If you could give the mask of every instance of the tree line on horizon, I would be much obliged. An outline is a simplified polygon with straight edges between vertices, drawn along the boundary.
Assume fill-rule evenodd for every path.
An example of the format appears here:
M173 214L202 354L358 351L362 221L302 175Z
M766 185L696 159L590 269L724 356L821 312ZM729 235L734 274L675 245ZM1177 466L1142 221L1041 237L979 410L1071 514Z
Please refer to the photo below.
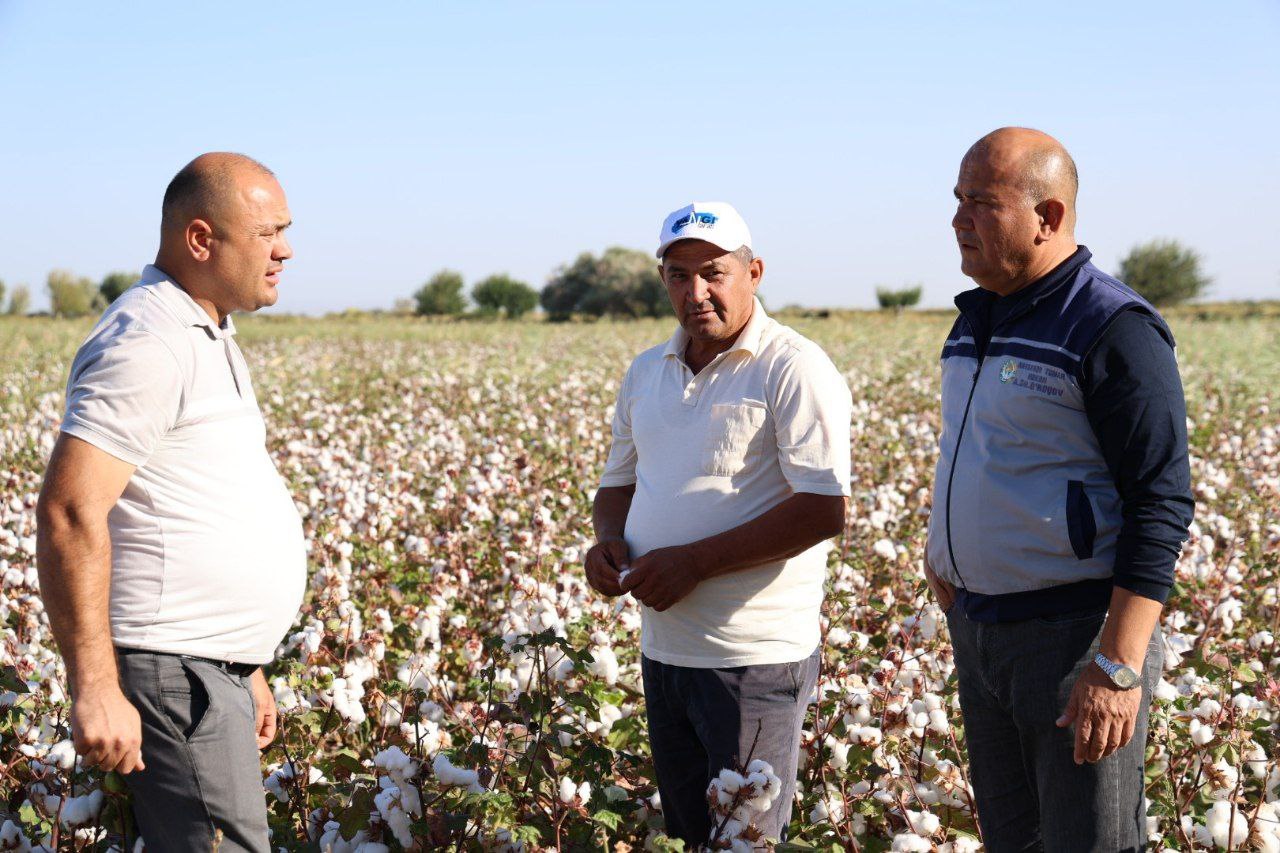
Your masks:
M577 317L643 318L667 316L669 309L666 291L653 258L647 253L622 247L610 247L598 256L586 251L556 269L540 291L504 273L492 274L473 285L468 296L476 308L470 308L462 274L452 270L441 270L419 288L410 300L398 300L397 309L423 316L519 319L540 306L549 321L562 322ZM1157 306L1175 305L1204 295L1212 281L1203 271L1200 253L1174 240L1154 240L1134 247L1121 262L1116 276ZM61 268L50 271L45 284L53 317L79 317L101 312L141 277L138 273L115 271L96 281ZM885 310L902 311L919 303L923 288L920 284L896 289L877 286L877 303ZM27 285L16 285L10 292L0 280L0 305L6 315L19 316L30 314L31 294Z

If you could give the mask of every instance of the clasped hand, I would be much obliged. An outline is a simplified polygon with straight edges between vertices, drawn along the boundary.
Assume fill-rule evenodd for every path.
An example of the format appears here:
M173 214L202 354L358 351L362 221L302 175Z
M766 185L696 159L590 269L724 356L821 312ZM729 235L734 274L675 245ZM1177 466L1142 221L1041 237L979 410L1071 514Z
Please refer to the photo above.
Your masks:
M686 545L656 549L631 562L626 542L618 538L603 541L592 547L586 557L586 576L592 587L603 594L611 597L629 592L640 602L657 611L664 611L689 594L702 579L696 562Z

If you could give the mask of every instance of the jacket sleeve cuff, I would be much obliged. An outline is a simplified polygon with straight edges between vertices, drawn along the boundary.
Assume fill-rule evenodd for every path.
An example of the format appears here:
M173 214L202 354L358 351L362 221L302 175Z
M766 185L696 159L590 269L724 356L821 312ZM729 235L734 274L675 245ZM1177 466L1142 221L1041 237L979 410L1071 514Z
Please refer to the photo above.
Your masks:
M1156 601L1161 604L1165 604L1171 592L1172 584L1164 583L1127 576L1117 575L1114 579L1114 584L1139 596Z

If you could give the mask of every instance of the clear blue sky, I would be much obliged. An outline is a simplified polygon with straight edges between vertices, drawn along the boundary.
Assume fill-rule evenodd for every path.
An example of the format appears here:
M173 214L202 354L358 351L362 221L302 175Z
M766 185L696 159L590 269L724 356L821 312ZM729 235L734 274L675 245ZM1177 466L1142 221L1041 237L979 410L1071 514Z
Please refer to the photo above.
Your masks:
M1079 237L1108 269L1137 241L1174 237L1202 251L1218 298L1280 298L1280 2L921 3L525 2L368 3L352 14L325 3L0 2L0 280L29 283L40 307L48 269L60 266L96 278L113 269L138 269L154 257L161 194L171 175L199 151L224 149L249 153L275 169L290 198L296 259L286 268L278 309L309 312L390 305L442 266L458 268L470 281L503 270L540 287L557 264L616 243L651 250L664 214L691 200L728 200L741 210L768 265L763 293L770 304L871 306L876 284L924 283L926 305L944 305L964 286L949 225L956 164L971 141L998 125L1029 124L1056 134L1076 156L1082 176Z

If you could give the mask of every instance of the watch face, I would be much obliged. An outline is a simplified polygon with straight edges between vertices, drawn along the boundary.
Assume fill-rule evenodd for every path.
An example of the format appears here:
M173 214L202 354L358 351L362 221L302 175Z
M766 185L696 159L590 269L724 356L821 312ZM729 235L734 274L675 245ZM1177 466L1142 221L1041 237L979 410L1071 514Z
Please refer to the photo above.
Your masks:
M1112 679L1117 686L1123 689L1130 689L1137 686L1140 680L1138 674L1132 669L1126 666L1121 666L1115 672Z

